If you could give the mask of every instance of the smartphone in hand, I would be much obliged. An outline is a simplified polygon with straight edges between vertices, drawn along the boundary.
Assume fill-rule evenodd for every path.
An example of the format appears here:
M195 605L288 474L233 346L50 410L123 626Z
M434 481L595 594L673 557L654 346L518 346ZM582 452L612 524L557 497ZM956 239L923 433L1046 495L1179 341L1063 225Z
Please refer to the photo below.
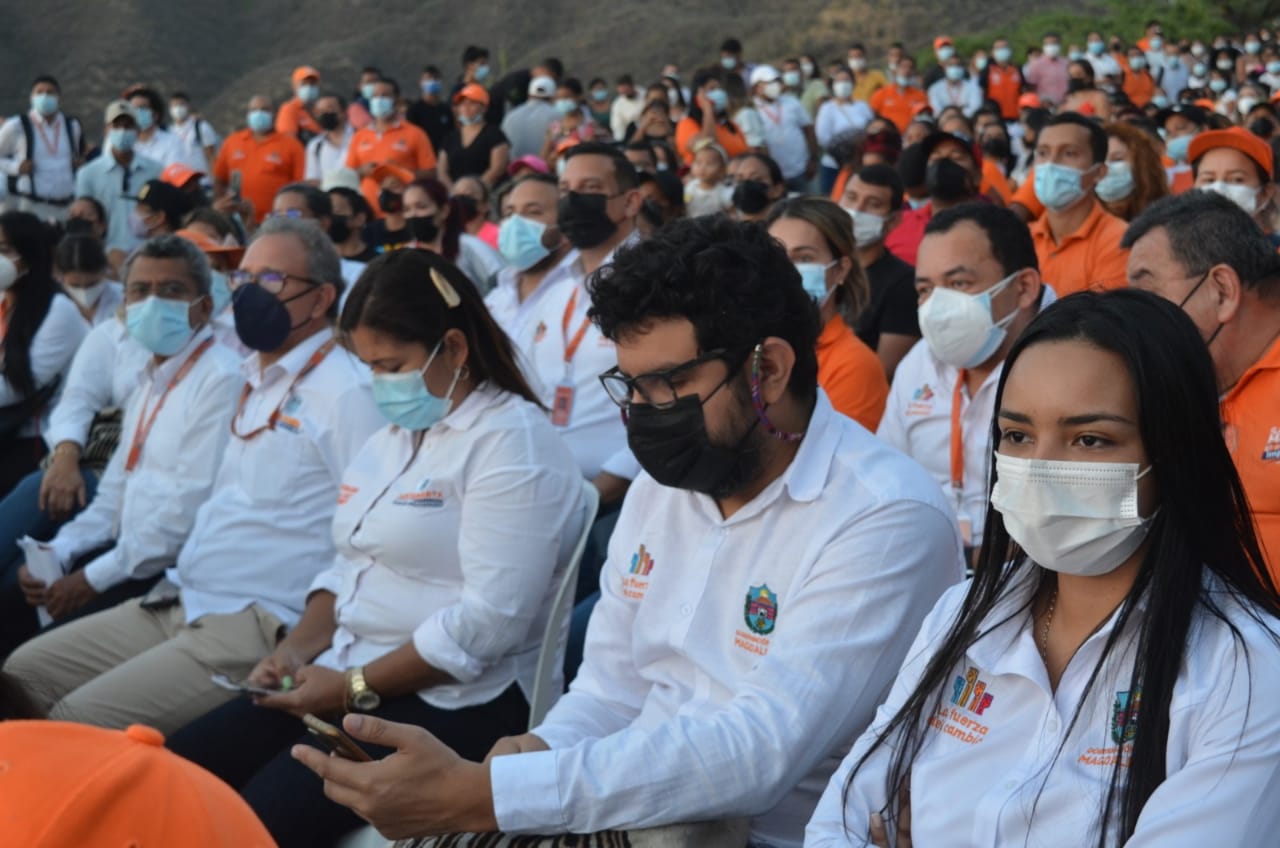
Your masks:
M337 727L310 714L305 714L302 719L308 730L321 746L330 752L346 759L358 762L372 762L373 758L363 749L358 746L350 737Z
M222 674L211 675L211 681L219 687L245 695L256 696L265 696L278 694L282 691L253 685L246 682L237 682Z

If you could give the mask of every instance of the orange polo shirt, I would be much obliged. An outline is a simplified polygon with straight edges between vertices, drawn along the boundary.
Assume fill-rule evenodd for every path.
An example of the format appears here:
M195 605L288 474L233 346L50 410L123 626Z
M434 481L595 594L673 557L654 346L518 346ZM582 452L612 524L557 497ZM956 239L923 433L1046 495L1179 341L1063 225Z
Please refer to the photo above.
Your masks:
M893 122L900 131L905 131L915 114L916 106L928 105L927 95L920 89L911 86L902 91L895 85L887 85L874 92L869 102L871 109L880 116Z
M373 124L355 132L350 142L346 164L351 169L358 170L365 164L394 164L414 172L430 170L436 167L437 161L433 146L425 132L415 125L398 118L395 123L382 132ZM380 185L370 177L363 177L361 185L362 194L374 210L381 211L377 203Z
M687 165L691 165L694 158L692 144L701 131L701 123L691 117L685 117L676 126L676 150ZM715 130L715 142L722 148L730 159L747 152L748 148L745 138L741 131L732 131L722 123L717 123Z
M1221 401L1220 408L1226 442L1235 462L1252 511L1258 536L1273 580L1280 583L1280 340L1276 340L1261 358L1251 366Z
M1023 82L1020 68L1011 64L1007 69L993 63L988 65L986 72L986 97L998 104L1003 119L1007 121L1017 120L1020 114L1019 100L1022 93Z
M837 411L853 419L872 432L877 428L886 406L889 389L883 366L876 354L856 336L840 315L835 315L826 325L819 336L816 350L818 362L818 381Z
M1119 246L1128 224L1106 212L1101 203L1093 199L1090 213L1079 228L1056 244L1049 230L1048 215L1043 216L1030 225L1038 259L1040 275L1061 297L1084 290L1104 290L1125 287L1127 283L1126 270L1128 251Z
M240 172L241 196L253 203L255 221L261 222L270 211L276 194L284 185L303 180L305 165L305 150L294 135L273 132L258 140L248 128L232 134L224 141L213 168L214 180L223 184L230 184L232 172Z
M304 130L316 136L325 132L310 115L304 103L299 98L295 97L282 105L278 110L275 123L275 128L277 132L298 136L300 130Z
M1013 192L1008 181L996 163L989 159L983 158L981 165L982 181L979 189L980 193L992 198L993 194L999 197L1001 205L1009 205L1013 196Z
M1124 92L1134 104L1140 108L1145 107L1154 96L1157 87L1155 80L1145 68L1141 71L1128 70L1125 75L1125 79L1122 87Z
M1009 205L1017 203L1023 206L1030 212L1032 221L1039 219L1043 216L1045 209L1044 205L1039 201L1034 189L1034 168L1031 168L1022 182L1014 193Z

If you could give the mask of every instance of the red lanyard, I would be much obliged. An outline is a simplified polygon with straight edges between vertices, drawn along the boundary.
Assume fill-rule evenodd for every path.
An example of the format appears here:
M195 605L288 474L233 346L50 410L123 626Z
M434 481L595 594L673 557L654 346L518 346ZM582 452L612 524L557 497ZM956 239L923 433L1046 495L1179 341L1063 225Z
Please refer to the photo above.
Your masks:
M140 412L132 443L128 453L125 468L126 472L132 472L139 462L143 447L156 418L168 395L191 370L205 352L214 343L214 338L210 337L200 344L169 382L151 412L150 417L146 416L146 407L150 397L151 389L148 390L148 394Z
M575 288L568 302L562 318L562 334L564 341L564 360L567 366L571 363L584 338L590 324L590 319L589 315L585 317L572 339L569 338L569 327L572 315L575 309L579 290Z
M271 414L266 424L246 434L239 433L236 429L236 422L243 414L245 402L252 391L252 386L247 382L243 388L236 413L231 422L231 431L233 435L245 441L252 440L265 431L274 430L281 413L281 409L297 385L313 370L318 366L335 346L335 340L331 339L321 346L310 358L294 379Z
M965 383L967 374L965 370L961 370L953 392L951 413L950 448L950 466L952 487L958 498L963 489L964 467L964 459L961 420L962 389Z

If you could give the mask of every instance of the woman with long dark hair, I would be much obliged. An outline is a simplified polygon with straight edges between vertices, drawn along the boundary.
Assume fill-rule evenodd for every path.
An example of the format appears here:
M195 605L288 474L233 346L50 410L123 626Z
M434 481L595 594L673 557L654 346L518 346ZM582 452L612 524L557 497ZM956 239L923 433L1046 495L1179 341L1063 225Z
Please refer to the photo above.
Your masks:
M449 195L449 191L443 183L433 178L419 178L408 184L403 193L404 212L407 230L410 237L409 245L429 250L442 256L465 274L483 295L492 289L497 273L507 265L498 252L478 238L465 231L465 217L460 202Z
M36 468L47 450L40 436L42 415L50 408L75 352L89 328L72 301L60 293L53 278L53 231L31 213L11 212L0 215L0 497L9 492L16 482Z
M1176 305L1141 291L1123 289L1102 294L1081 292L1041 312L1009 353L995 403L993 486L980 560L973 579L949 591L926 620L885 704L834 776L808 828L806 845L899 845L908 830L917 845L1154 846L1273 844L1280 814L1276 799L1280 758L1280 604L1256 541L1243 490L1221 434L1213 365L1197 330Z
M233 700L174 734L171 747L238 787L282 847L325 845L362 822L353 812L324 798L322 783L289 756L289 747L307 737L297 718L308 712L336 722L346 712L359 711L425 727L467 759L481 760L499 737L525 732L538 650L559 576L580 531L584 514L581 472L517 367L514 349L466 277L430 251L403 248L371 262L349 295L339 323L340 337L373 371L373 397L390 423L372 436L344 473L333 525L337 561L314 581L301 621L249 675L250 684L278 691L254 703Z

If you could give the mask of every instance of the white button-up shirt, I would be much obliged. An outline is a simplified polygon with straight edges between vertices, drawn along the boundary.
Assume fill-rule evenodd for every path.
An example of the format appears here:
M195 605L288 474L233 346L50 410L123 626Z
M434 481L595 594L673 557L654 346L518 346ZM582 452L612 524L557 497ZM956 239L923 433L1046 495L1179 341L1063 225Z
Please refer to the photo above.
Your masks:
M550 268L539 284L522 302L519 297L519 271L508 266L498 273L494 287L485 298L485 303L495 321L523 353L531 351L536 321L532 320L539 304L549 291L555 288L557 281L570 274L579 257L577 249L570 249L556 266Z
M75 304L59 291L50 301L47 313L31 339L28 352L31 374L38 389L44 387L57 378L63 378L63 386L79 345L88 333L89 328ZM20 403L25 396L5 378L0 376L0 407ZM41 431L41 421L33 420L21 428L20 434L29 437L38 435ZM55 392L51 407L55 404L63 389L61 385ZM47 411L41 418L48 418Z
M540 386L541 400L548 409L554 409L556 389L561 385L573 386L573 399L568 424L557 428L573 453L584 476L593 480L602 470L629 481L639 473L639 466L628 448L625 428L619 410L599 381L599 375L617 365L616 347L587 316L592 299L586 287L586 274L579 254L554 280L546 280L541 287L547 292L529 311L527 325L516 324L518 343L526 352ZM586 320L587 329L571 361L565 363L565 350ZM639 237L633 234L623 245ZM612 261L612 252L602 266ZM566 313L572 300L574 308Z
M1034 589L1037 570L1028 568L978 628L985 634L970 646L947 686L910 774L912 838L916 845L1074 847L1094 844L1114 761L1131 750L1138 704L1130 685L1137 633L1122 635L1118 653L1101 668L1086 700L1083 694L1115 625L1115 615L1082 644L1053 692L1025 608ZM1197 610L1168 711L1167 777L1146 803L1127 848L1274 845L1280 816L1280 651L1272 634L1224 592L1221 583L1211 576L1206 582L1230 624ZM911 694L962 605L968 583L949 591L925 621L886 703L832 778L806 834L806 846L866 845L868 815L884 807L889 750L881 747L857 774L845 804L844 780L874 739L875 728L884 725ZM1140 601L1134 615L1142 616L1146 602Z
M158 163L162 169L175 162L184 162L184 144L176 135L159 126L150 137L144 140L140 136L134 146L134 155L140 155Z
M149 352L130 337L124 324L119 319L112 319L94 327L85 337L73 359L63 392L52 412L43 437L51 450L63 442L72 442L84 448L94 416L102 410L125 407L138 385L138 376L151 357Z
M28 150L21 120L18 116L10 117L0 128L0 171L10 176L19 176L17 187L20 193L29 194L33 192L38 197L53 200L70 200L74 194L75 180L73 161L79 155L74 145L80 138L70 138L67 119L60 111L47 122L44 117L32 110L27 113L32 125L34 149ZM31 175L19 175L19 168L29 157L35 169Z
M918 466L836 411L821 392L806 435L787 471L727 520L711 497L660 485L641 474L628 492L601 576L601 599L591 618L582 666L570 689L535 731L553 750L494 758L490 767L497 823L503 831L574 832L751 816L754 845L797 846L820 793L850 741L869 723L910 643L912 627L962 574L959 534L937 487Z
M109 146L105 146L98 157L81 168L76 175L75 196L89 196L98 201L107 212L107 230L105 245L108 250L116 249L129 252L141 242L131 230L130 215L136 204L135 198L138 192L147 181L160 178L163 165L136 153L126 167L117 161Z
M308 588L318 573L334 563L331 525L343 472L368 437L385 423L372 400L367 369L342 347L335 347L324 360L290 390L296 376L331 334L324 330L304 341L264 371L257 353L242 362L242 375L252 389L233 423L237 431L246 434L266 425L277 406L281 412L275 428L265 430L252 439L229 438L210 498L200 509L193 530L167 577L182 588L181 596L188 624L207 614L234 614L255 603L291 627L300 618Z
M221 138L207 120L193 116L188 118L183 124L174 123L170 125L170 131L179 143L179 161L191 168L206 175L205 180L208 181L213 163L208 160L206 149L211 147L216 151L221 143Z
M478 388L442 420L421 435L392 425L371 437L344 475L332 532L339 556L333 567L320 575L311 587L334 592L337 627L331 646L316 662L337 669L365 665L411 641L424 661L458 681L421 690L418 696L435 707L453 709L489 702L515 682L531 697L538 653L552 597L580 531L583 518L582 483L575 462L541 409L521 398L486 384Z
M133 395L123 418L120 444L108 464L93 501L71 523L64 525L50 544L65 568L78 556L114 539L117 546L90 562L83 571L90 585L100 593L126 580L151 577L173 563L192 526L197 511L207 498L229 434L228 426L242 382L238 368L240 357L216 342L204 351L156 409L170 382L205 341L214 338L208 325L199 330L182 350L158 365L151 358L137 379L140 387ZM126 466L140 421L152 421L135 468L130 472Z
M305 157L304 179L311 181L322 181L325 176L340 168L345 167L349 146L355 130L348 124L343 132L340 146L333 144L327 132L322 133L309 141L306 146Z

